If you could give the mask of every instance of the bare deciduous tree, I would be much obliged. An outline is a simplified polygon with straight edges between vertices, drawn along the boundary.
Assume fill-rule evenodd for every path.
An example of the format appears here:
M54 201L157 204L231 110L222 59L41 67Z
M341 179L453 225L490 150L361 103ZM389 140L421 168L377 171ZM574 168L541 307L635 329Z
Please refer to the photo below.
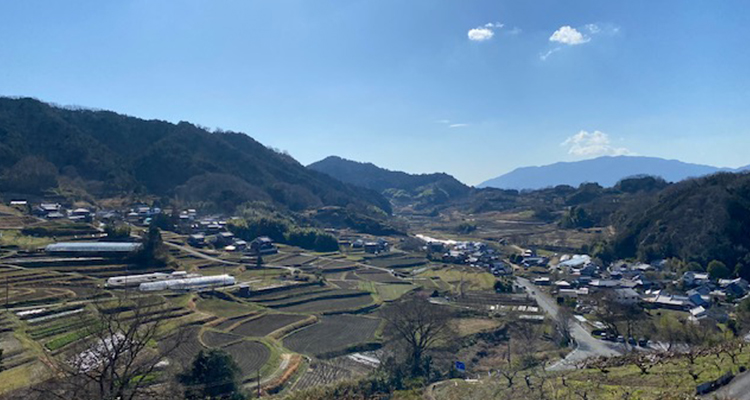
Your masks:
M449 324L450 313L441 307L431 304L425 299L418 296L410 296L410 297L387 308L383 315L388 324L387 333L397 340L403 341L408 349L408 361L412 369L412 374L419 375L424 372L424 362L426 353L442 340L447 340L453 334Z
M557 333L560 337L562 343L566 346L572 342L573 338L572 333L574 325L574 320L573 315L568 309L563 307L558 314L555 320L555 328Z
M154 297L140 297L118 296L114 301L90 305L91 312L95 313L94 322L81 315L84 327L81 333L87 338L81 344L58 356L48 356L46 362L50 369L51 379L31 389L30 397L42 399L123 400L152 399L171 399L181 391L168 388L172 380L163 381L155 380L158 371L167 364L166 360L183 341L180 337L184 331L180 328L169 341L162 341L168 345L156 348L157 343L165 333L164 327L169 311Z

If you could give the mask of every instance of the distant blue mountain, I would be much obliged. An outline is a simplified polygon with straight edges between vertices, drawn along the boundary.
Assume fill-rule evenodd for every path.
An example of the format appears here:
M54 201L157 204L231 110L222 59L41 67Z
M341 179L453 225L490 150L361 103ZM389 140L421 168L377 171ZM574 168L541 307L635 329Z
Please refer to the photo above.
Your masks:
M537 189L565 184L578 187L581 183L590 182L595 182L605 187L612 187L620 180L627 177L638 175L648 175L659 176L670 182L676 182L692 177L698 177L722 171L737 172L750 169L750 165L736 169L721 168L705 165L687 163L676 160L669 160L653 157L629 156L619 156L615 157L605 156L598 158L573 162L560 162L544 166L522 167L500 176L481 183L478 187L490 187L506 189Z

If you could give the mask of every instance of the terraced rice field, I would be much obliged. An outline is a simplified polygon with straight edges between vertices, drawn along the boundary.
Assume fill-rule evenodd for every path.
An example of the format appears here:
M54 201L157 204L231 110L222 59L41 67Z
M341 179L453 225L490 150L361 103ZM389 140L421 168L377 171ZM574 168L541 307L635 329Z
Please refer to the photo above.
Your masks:
M488 292L468 292L456 298L456 302L463 305L470 306L485 307L497 305L533 305L536 303L533 300L524 295L510 294L500 294Z
M319 290L301 294L276 300L268 301L263 303L264 306L277 308L278 307L283 307L318 299L324 299L340 297L355 296L360 294L363 292L355 290L331 289L329 290Z
M358 268L350 262L339 261L333 260L323 260L313 264L315 268L326 274L352 270Z
M314 355L320 355L334 351L341 350L357 344L365 343L374 339L374 335L380 323L379 319L350 315L322 316L320 321L314 325L301 329L286 337L283 342L286 347L296 352Z
M365 365L350 359L346 356L341 356L327 361L316 360L311 363L305 372L293 385L293 390L302 390L314 387L328 385L343 380L350 379L356 376L362 376L372 371L374 367Z
M199 327L189 327L180 335L173 335L167 338L159 344L160 351L167 351L176 345L177 347L168 356L175 364L184 365L189 365L200 351L205 349L198 339Z
M232 333L239 335L254 337L260 337L268 335L272 332L307 318L305 315L283 314L266 314L262 316L245 322L233 329Z
M229 329L234 325L237 324L243 320L251 317L256 313L250 313L252 314L243 315L236 317L230 318L214 326L213 327L217 330L225 331Z
M34 360L34 356L24 348L23 344L14 336L12 331L9 331L0 333L0 341L3 345L3 367L5 371L28 363Z
M381 270L365 269L357 272L357 274L361 279L375 282L384 283L397 283L404 281L395 277L389 273Z
M204 344L209 347L216 348L224 346L228 344L242 339L241 336L228 333L214 331L210 330L205 330L202 335L202 339Z
M423 257L408 257L410 256L402 257L396 256L394 257L389 257L373 258L365 260L369 264L380 267L394 269L415 267L429 263L427 259Z
M8 307L30 306L40 304L49 304L63 301L73 296L72 293L64 290L56 289L47 289L42 288L38 289L33 289L29 292L25 292L9 298L8 303Z
M358 292L357 296L340 298L313 299L305 302L291 305L279 306L273 307L277 309L289 312L312 313L318 313L341 312L349 311L353 312L370 305L375 301L369 293L362 292Z
M329 282L331 282L338 286L342 289L355 289L359 288L360 284L361 281L357 280L339 280L333 281L333 280Z
M313 256L296 255L292 255L279 260L276 263L287 266L297 266L307 264L314 261L318 258Z
M350 371L342 367L329 363L317 361L310 364L308 368L305 372L293 386L294 390L302 390L318 386L324 386L339 381L348 379L352 377L352 375Z
M271 353L270 349L264 343L253 341L241 341L223 348L225 351L230 354L237 363L241 370L243 376L254 376L257 371L265 365L269 360Z
M262 303L266 304L267 303L277 302L304 296L312 295L316 293L328 292L332 288L323 286L308 286L274 292L250 297L250 301Z

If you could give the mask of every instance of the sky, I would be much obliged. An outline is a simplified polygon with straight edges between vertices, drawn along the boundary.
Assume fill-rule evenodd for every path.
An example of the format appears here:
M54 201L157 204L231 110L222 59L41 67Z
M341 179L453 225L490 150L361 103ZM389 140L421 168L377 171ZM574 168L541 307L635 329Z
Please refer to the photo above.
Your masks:
M414 173L445 172L473 185L520 167L612 155L647 155L726 167L750 165L750 50L750 2L743 0L710 1L492 0L346 0L76 1L0 0L0 96L31 96L52 103L104 109L148 119L192 122L203 126L243 132L270 147L287 151L304 165L332 155Z

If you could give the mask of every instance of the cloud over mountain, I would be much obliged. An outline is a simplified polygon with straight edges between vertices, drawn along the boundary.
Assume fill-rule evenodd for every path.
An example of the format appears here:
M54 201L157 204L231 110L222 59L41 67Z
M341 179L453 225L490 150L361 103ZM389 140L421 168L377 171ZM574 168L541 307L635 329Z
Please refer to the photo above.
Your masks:
M581 130L580 132L567 138L561 145L568 148L568 154L581 157L595 157L608 155L612 156L627 155L634 154L626 148L614 146L611 142L608 134L597 130L592 132Z

